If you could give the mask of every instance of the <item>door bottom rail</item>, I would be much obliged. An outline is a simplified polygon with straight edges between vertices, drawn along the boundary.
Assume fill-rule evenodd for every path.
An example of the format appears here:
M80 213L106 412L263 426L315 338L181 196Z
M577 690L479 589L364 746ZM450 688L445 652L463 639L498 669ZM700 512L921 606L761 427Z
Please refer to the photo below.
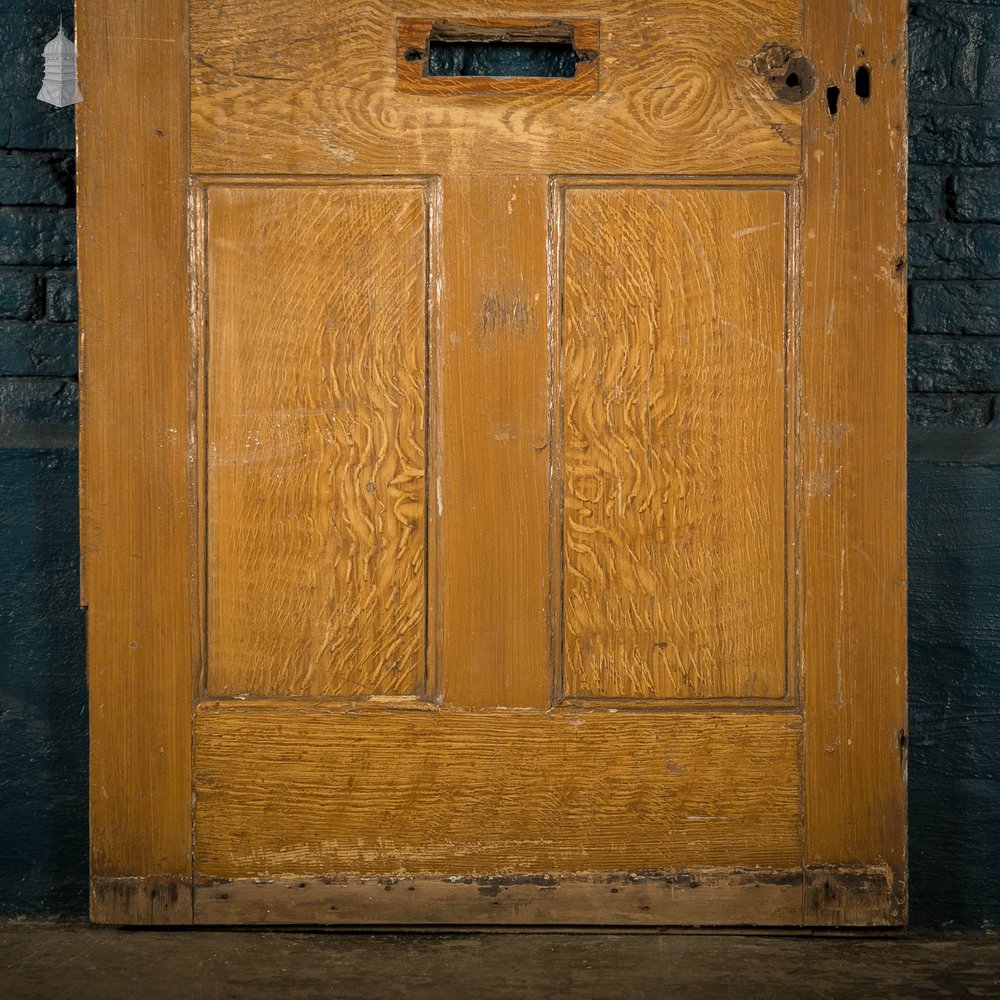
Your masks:
M189 879L166 876L94 879L91 896L91 921L115 925L329 925L373 927L407 925L446 926L538 925L545 926L667 927L672 926L793 927L897 927L905 924L904 892L889 866L830 865L781 870L757 868L638 872L579 875L255 878L249 879Z

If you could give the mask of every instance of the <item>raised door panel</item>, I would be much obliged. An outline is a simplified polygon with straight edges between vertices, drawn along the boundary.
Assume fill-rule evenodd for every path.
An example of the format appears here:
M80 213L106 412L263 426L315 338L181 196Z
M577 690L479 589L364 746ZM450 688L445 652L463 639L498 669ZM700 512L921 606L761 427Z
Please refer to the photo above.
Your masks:
M561 380L563 517L562 542L564 658L563 693L566 697L628 699L776 699L787 693L786 508L786 299L788 260L786 192L778 188L664 186L642 182L572 183L563 190L563 240Z
M789 871L801 861L801 720L791 713L556 713L389 711L378 706L344 713L333 707L203 702L195 718L196 875L206 880L290 877L361 878L535 876L569 882L586 872L606 874L727 867Z
M425 664L426 209L424 187L410 184L240 185L221 183L206 186L206 308L207 684L209 693L246 697L252 695L422 695L426 689Z

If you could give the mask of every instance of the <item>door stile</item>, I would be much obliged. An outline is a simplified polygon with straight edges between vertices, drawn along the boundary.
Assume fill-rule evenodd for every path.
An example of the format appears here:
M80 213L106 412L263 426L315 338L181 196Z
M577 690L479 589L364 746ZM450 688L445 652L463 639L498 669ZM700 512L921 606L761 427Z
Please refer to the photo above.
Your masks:
M192 368L188 290L188 4L141 0L125 6L110 0L90 0L79 7L80 75L88 98L78 110L81 319L81 375L86 387L81 406L83 601L88 608L88 678L90 694L90 756L91 918L100 923L188 923L192 920L191 859L191 707L199 654L195 592L193 487L189 432L192 417L188 381Z
M906 5L900 0L871 4L806 4L805 49L816 69L818 88L839 87L836 115L822 92L804 105L804 165L800 446L801 571L805 586L800 635L805 675L805 861L807 874L803 918L805 924L900 923L906 920L905 839L906 698L905 537L906 83ZM871 89L856 85L856 70L866 67Z

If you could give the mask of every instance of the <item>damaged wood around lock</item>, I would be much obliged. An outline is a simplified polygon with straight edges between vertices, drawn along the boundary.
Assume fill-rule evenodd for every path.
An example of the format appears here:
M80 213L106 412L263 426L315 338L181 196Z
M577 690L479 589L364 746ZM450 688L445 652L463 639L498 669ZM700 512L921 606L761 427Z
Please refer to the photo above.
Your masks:
M771 89L778 100L784 103L800 103L806 100L814 91L816 84L816 75L812 64L803 52L780 43L769 43L761 48L751 59L751 66L754 72L760 75Z

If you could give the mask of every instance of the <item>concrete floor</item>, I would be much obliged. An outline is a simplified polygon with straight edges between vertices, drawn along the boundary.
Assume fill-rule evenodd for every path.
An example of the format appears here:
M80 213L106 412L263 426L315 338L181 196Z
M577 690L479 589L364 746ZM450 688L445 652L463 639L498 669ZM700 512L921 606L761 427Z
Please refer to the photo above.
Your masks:
M133 1000L234 1000L238 998L289 1000L393 1000L574 998L580 1000L669 1000L675 998L754 1000L829 1000L919 1000L923 998L978 997L1000 998L1000 936L958 937L943 939L837 939L720 935L555 933L423 934L211 930L125 931L76 924L0 923L0 996L5 1000Z

